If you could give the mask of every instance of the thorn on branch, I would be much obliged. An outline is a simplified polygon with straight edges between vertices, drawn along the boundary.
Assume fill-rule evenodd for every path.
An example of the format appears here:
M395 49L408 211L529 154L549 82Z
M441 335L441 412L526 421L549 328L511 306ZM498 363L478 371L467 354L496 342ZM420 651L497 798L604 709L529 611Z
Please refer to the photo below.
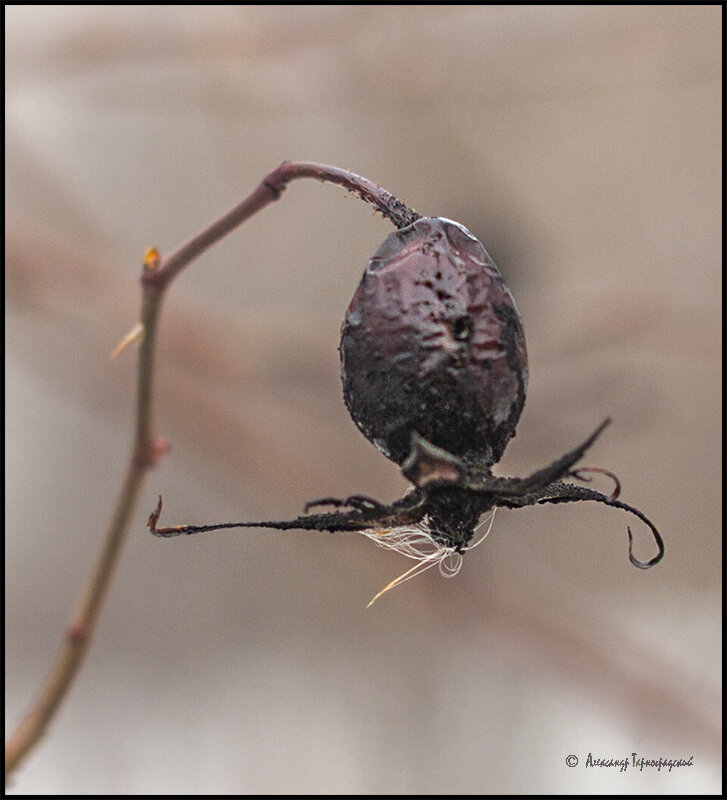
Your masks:
M144 338L146 332L143 323L139 322L121 339L112 352L111 357L113 360L118 356L131 344L137 342L141 342Z

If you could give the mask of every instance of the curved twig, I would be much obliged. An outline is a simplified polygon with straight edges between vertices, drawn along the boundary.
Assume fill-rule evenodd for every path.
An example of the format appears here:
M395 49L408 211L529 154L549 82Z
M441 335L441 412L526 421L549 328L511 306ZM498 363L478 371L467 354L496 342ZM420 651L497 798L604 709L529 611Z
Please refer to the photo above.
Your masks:
M209 248L249 218L280 197L287 184L296 179L311 178L338 185L354 193L373 206L400 229L413 222L420 216L378 185L351 172L326 165L307 162L284 162L268 174L245 199L163 260L155 249L148 250L142 272L142 303L140 323L133 328L133 337L126 337L117 353L132 339L141 342L138 358L135 435L132 451L117 503L99 553L70 622L55 662L32 707L6 741L5 760L6 780L43 734L65 696L82 663L127 532L146 473L165 450L165 443L156 440L153 432L152 395L157 324L165 290L174 277Z

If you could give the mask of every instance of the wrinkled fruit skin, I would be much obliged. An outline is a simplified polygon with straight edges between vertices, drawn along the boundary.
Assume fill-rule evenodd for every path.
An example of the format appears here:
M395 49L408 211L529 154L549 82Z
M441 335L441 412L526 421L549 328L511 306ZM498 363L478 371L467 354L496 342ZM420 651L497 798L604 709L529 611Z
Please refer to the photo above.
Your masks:
M340 343L341 368L345 403L361 432L388 457L401 466L411 452L414 433L475 467L486 468L499 461L520 417L526 394L528 377L526 344L520 315L503 278L480 242L461 225L445 218L422 218L390 235L370 260L345 316Z

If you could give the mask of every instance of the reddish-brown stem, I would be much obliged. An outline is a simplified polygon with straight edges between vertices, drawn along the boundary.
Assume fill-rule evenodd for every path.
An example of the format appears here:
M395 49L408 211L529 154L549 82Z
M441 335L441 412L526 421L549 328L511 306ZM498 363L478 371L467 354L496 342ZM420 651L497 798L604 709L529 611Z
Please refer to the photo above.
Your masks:
M308 162L283 162L266 176L254 190L238 204L164 259L160 268L147 270L144 280L162 289L186 266L212 245L266 206L278 199L289 183L296 179L311 178L335 184L355 193L366 202L372 205L399 229L415 222L420 216L391 194L367 179L349 171L323 164Z
M117 503L95 564L80 597L54 664L33 706L7 740L5 755L6 780L43 734L65 696L82 663L87 650L142 487L145 474L167 447L154 437L152 396L156 334L162 299L170 281L202 253L256 213L280 197L287 184L296 179L309 178L336 184L354 192L377 209L399 228L414 222L419 216L382 188L361 176L327 165L303 162L284 162L266 176L256 189L237 205L163 260L154 249L147 252L141 279L143 293L139 332L141 337L138 362L135 435L131 455Z

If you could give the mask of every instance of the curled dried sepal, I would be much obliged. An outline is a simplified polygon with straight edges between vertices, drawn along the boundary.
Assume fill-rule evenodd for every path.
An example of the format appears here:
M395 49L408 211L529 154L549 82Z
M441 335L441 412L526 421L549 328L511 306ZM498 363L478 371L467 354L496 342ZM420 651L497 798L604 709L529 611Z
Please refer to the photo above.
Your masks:
M596 472L608 476L614 483L614 488L609 496L613 501L620 496L621 486L619 479L613 472L601 467L580 467L570 472L570 476L582 481L589 482L593 479L585 473Z
M639 569L647 569L660 561L665 553L663 541L655 525L638 509L601 492L562 480L570 476L580 477L585 469L573 470L574 466L609 423L608 418L580 445L524 479L493 476L488 470L471 470L457 458L421 439L415 443L412 458L403 465L408 474L421 482L407 494L388 506L363 495L354 495L343 500L329 497L307 503L306 509L320 505L330 505L339 510L325 513L306 514L292 520L228 523L198 526L190 525L157 528L162 499L149 519L149 528L154 535L165 538L223 529L261 527L283 530L300 529L334 532L351 531L363 532L379 544L402 540L408 545L409 539L401 539L401 531L414 531L415 536L430 543L440 558L453 552L460 555L468 550L476 528L483 514L497 507L514 509L538 504L594 501L627 511L642 520L652 532L658 551L652 559L643 562L633 555L633 538L629 527L629 561ZM617 477L603 468L587 468L609 475L620 489Z
M626 511L636 516L649 527L658 549L657 555L647 561L642 561L636 558L633 553L633 537L630 527L627 527L629 546L629 560L636 567L640 569L648 569L660 561L664 554L664 545L662 537L654 524L645 514L635 507L591 489L573 484L559 481L548 487L548 494L544 494L535 502L539 504L550 503L561 503L583 501L593 501Z
M149 516L147 526L153 535L158 535L156 525L160 516L162 508L162 497L160 494L158 497L158 502L156 507Z

